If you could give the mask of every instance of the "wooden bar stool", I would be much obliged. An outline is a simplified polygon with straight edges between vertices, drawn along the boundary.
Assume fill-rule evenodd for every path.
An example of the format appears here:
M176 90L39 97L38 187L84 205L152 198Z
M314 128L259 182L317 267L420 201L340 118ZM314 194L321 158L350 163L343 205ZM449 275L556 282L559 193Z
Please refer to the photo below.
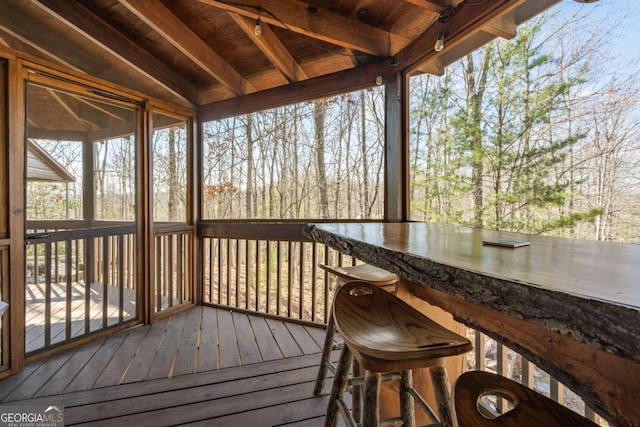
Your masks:
M323 264L317 264L320 268L337 277L340 286L349 281L358 280L369 282L390 292L395 292L397 288L398 279L397 275L380 268L366 264L342 267L336 267ZM335 368L330 359L331 351L341 347L335 343L335 327L332 312L330 310L327 325L326 334L320 364L314 389L314 394L319 395L322 393L327 372L329 370L335 373Z
M336 426L339 412L343 413L346 423L354 427L356 423L342 398L348 381L349 364L353 357L365 370L364 385L363 426L370 427L379 425L378 403L379 389L381 378L395 372L400 372L400 419L386 420L385 424L402 421L402 425L411 427L415 426L414 397L426 411L436 425L452 426L448 378L443 363L443 358L466 353L474 348L469 340L439 325L397 297L367 282L355 281L344 284L336 293L333 310L335 324L345 343L341 353L327 410L325 426ZM412 386L412 368L430 368L440 420ZM361 379L352 379L353 383Z
M598 425L569 409L533 390L507 378L486 371L468 371L460 376L455 383L452 396L455 415L458 427L511 427L534 426L557 427L593 427ZM486 398L506 399L509 410L501 414L496 411L486 402Z

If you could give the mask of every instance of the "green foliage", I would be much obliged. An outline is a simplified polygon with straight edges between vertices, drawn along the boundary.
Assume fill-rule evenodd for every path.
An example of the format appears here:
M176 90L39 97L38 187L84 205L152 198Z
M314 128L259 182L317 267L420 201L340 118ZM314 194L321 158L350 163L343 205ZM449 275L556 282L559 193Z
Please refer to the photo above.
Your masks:
M545 16L519 27L517 36L511 41L496 40L448 69L443 77L421 76L412 78L411 155L411 197L412 219L449 222L495 229L555 234L568 232L573 236L580 224L594 224L581 230L594 229L599 239L615 217L610 214L615 200L610 201L615 173L607 168L624 164L624 159L610 160L612 153L600 147L612 145L609 141L592 143L600 134L625 139L634 125L615 132L605 120L611 107L611 99L597 105L584 96L593 90L591 55L585 54L582 40L570 51L571 40L565 40L561 28L552 42L547 37L549 17ZM593 135L594 124L606 130ZM594 110L593 115L584 115L585 109ZM623 116L628 107L617 114ZM591 97L603 96L594 92Z

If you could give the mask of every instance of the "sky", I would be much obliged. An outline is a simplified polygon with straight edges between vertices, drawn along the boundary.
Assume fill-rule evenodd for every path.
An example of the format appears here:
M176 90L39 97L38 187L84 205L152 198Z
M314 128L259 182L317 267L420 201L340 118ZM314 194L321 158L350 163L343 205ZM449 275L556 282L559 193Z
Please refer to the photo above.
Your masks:
M582 4L572 0L564 0L552 9L559 12L559 17L566 16L571 16L577 13L585 15L585 21L584 31L586 36L595 28L599 28L610 33L603 42L613 60L609 68L613 72L624 71L631 74L640 71L640 0L600 0L594 3Z

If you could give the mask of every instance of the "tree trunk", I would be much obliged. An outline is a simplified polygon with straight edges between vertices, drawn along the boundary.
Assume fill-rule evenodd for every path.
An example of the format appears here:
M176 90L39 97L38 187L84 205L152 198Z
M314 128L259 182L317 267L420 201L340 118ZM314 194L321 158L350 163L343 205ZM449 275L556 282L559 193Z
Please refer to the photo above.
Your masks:
M326 112L327 108L326 101L314 101L314 108L315 142L315 150L316 164L320 197L320 212L321 218L325 219L329 217L329 208L325 159L325 143L324 139Z
M253 114L248 114L247 117L246 127L247 149L247 171L245 201L245 216L248 220L253 218L253 204L252 206L253 196L253 144L254 144L252 131L253 123Z
M467 90L466 105L467 103L467 117L469 129L469 137L471 156L472 176L474 215L474 226L479 227L483 227L483 176L484 172L483 165L484 155L483 151L481 127L482 111L482 102L486 84L491 54L491 50L488 46L483 52L483 58L480 70L475 69L472 53L464 58L464 73Z
M169 221L174 221L177 219L176 204L176 196L178 184L176 158L176 128L170 128L168 135L168 172L169 176L168 201L168 217Z

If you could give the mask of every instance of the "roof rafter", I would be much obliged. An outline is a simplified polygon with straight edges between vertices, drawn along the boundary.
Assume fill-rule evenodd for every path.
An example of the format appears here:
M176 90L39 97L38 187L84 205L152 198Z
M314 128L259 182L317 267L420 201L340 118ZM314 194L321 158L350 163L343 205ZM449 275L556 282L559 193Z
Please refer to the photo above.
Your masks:
M175 94L193 103L197 101L197 90L192 84L184 79L160 61L108 25L79 3L73 2L50 0L32 0L32 2L58 20L76 31L111 54Z
M262 23L262 31L259 36L254 33L255 20L239 15L235 13L229 12L231 17L238 25L253 41L256 45L278 69L287 79L291 83L308 78L305 72L270 28L267 24Z
M81 124L87 131L96 130L99 126L79 116L67 102L57 93L53 89L49 88L44 88L54 100L75 120Z
M253 87L230 65L216 52L165 6L158 0L133 1L127 0L119 0L120 3L137 16L207 73L226 86L236 95L242 95L254 91Z
M263 8L260 17L263 22L290 30L297 33L333 44L380 57L388 57L392 56L406 46L411 41L400 36L326 10L318 8L313 9L306 3L296 0L262 0L254 6L240 6L236 3L228 3L216 0L199 0L202 2L218 8L239 14L255 20L258 16L258 8Z
M446 42L444 50L436 53L434 46L437 35L441 30L441 25L434 25L429 28L417 39L397 56L394 61L399 68L407 69L411 72L417 69L423 62L442 55L462 41L474 34L487 28L489 24L497 20L525 2L525 0L485 0L481 5L462 5L446 24L445 29ZM478 13L479 8L484 8Z

